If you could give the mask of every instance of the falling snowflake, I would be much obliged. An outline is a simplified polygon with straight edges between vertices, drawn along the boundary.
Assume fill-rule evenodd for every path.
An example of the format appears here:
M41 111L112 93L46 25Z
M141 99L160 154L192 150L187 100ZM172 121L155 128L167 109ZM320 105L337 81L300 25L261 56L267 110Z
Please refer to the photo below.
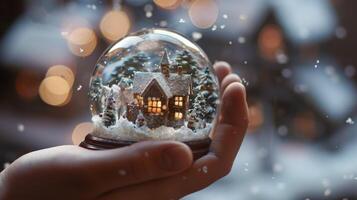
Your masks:
M240 20L245 21L247 19L246 15L241 14L240 17L239 15Z
M84 49L80 48L80 53L83 53L84 51Z
M220 29L223 29L227 26L223 24L223 25L220 26Z
M204 173L208 173L208 167L207 166L204 166L203 165L202 170Z
M151 18L153 14L153 13L149 11L150 12L146 12L145 15L147 18Z
M185 23L186 21L182 18L180 18L179 23Z
M63 31L62 30L61 35L64 37L68 36L68 31Z
M192 35L193 40L196 41L200 40L202 37L202 33L198 32L193 32Z
M229 18L228 17L228 15L226 14L224 14L221 16L225 19Z
M97 8L98 7L94 4L88 4L87 7L89 9L96 10Z
M80 91L82 89L82 85L80 85L77 87L77 91Z
M151 18L153 15L153 9L154 9L153 5L149 4L148 4L144 6L145 15L147 18Z
M248 64L248 61L244 61L244 64Z
M282 75L283 77L288 79L289 78L292 76L292 72L291 69L287 68L286 68L282 70Z
M319 66L317 65L321 62L318 60L317 60L315 65L313 66L316 68Z
M167 27L168 24L166 20L162 20L161 22L160 20L159 26L162 27Z
M232 45L233 42L231 41L229 41L229 45Z
M278 52L276 55L276 59L279 64L286 64L288 62L288 58L286 54L282 52Z
M330 196L331 194L331 190L330 189L326 189L324 192L324 196Z
M246 88L249 84L249 82L244 78L242 78L242 82L244 86L245 84Z
M350 117L346 120L346 124L353 125L355 123L353 119Z
M17 129L19 132L23 132L25 130L25 126L24 125L20 123L20 124L17 125Z
M216 31L217 29L217 25L213 25L211 29L212 31Z
M345 28L343 27L337 27L335 31L335 34L338 39L343 39L347 36L347 32Z
M275 163L273 167L273 171L276 173L279 173L283 171L283 166L279 163Z
M240 36L238 39L238 41L240 44L244 44L246 41L245 37Z

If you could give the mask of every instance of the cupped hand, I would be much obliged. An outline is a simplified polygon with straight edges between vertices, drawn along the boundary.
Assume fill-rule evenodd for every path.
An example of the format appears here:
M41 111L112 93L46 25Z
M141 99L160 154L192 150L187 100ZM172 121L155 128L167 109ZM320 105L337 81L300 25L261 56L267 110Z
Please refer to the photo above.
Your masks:
M124 148L101 151L94 151L75 146L61 146L32 152L21 157L0 173L0 199L9 200L55 199L77 200L82 199L87 200L100 200L123 199L137 200L153 199L157 200L164 199L177 199L204 188L229 173L236 155L243 140L248 124L248 113L245 90L239 77L231 72L229 65L224 62L218 62L214 66L219 79L222 96L221 101L220 115L211 136L212 140L209 154L193 162L191 151L184 143L169 141L151 141L141 142Z

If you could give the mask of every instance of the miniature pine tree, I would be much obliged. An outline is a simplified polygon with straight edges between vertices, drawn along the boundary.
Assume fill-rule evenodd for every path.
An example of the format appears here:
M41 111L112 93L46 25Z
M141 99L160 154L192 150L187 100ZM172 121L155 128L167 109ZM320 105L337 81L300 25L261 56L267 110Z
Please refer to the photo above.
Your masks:
M102 90L103 91L101 78L97 77L96 78L92 80L90 85L89 94L88 94L91 100L94 101L99 101L100 98L102 94Z
M197 71L198 73L197 67L198 67L197 63L194 59L192 55L186 50L181 51L183 52L178 53L176 58L175 58L177 65L182 67L182 73L187 74L191 74L193 78L196 78L197 76Z
M214 89L215 83L211 75L208 67L207 67L204 72L201 76L200 83L199 82L200 86L200 90L202 91L203 90L211 92L213 92L215 88Z
M106 100L106 103L104 111L102 116L102 120L103 124L107 127L114 125L115 125L116 121L116 108L115 103L116 103L114 98L114 94L113 90L111 90Z
M123 62L123 64L116 67L111 74L111 78L108 85L117 84L121 81L121 78L126 77L124 78L132 79L135 71L146 71L145 66L144 64L149 60L148 56L143 53L139 53L135 55L131 57L130 57Z

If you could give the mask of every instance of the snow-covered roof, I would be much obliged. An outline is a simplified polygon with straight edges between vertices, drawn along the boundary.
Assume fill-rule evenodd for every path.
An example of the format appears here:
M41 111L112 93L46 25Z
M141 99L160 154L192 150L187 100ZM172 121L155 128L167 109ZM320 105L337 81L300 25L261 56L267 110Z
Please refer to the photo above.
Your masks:
M133 93L137 93L142 94L152 81L156 80L157 82L160 86L167 97L170 98L175 95L183 95L181 96L189 95L190 90L191 86L191 79L190 75L186 74L184 74L180 75L175 73L170 73L170 76L166 78L163 73L151 72L137 72L134 74L133 87Z

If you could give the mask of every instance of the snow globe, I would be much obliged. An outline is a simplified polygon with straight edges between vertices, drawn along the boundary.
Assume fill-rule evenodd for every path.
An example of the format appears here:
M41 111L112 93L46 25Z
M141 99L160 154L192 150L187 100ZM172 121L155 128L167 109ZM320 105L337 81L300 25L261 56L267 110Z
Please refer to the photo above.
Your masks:
M215 123L219 104L219 89L217 79L210 62L206 55L200 47L180 34L166 29L145 29L123 38L109 47L98 60L90 82L89 96L93 122L95 127L93 132L87 135L85 139L80 145L86 148L96 150L123 147L143 140L173 140L186 143L191 149L195 159L207 154L210 143L209 135Z

